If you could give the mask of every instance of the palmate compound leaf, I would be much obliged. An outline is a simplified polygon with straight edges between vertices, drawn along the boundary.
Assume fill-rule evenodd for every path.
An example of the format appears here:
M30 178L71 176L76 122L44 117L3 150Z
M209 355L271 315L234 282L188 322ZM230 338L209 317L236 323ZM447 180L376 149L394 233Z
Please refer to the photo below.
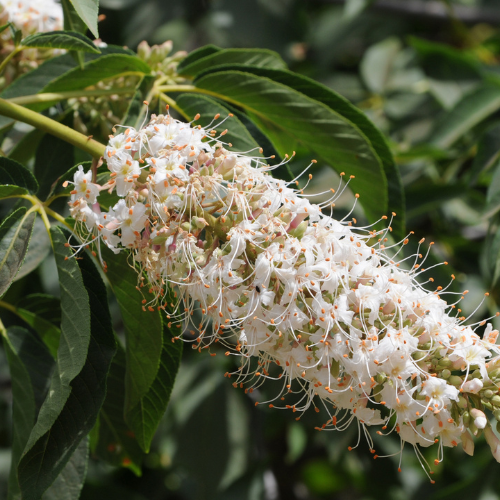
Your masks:
M61 335L56 369L52 377L48 395L43 403L36 423L31 432L18 467L18 478L24 500L38 500L63 469L83 438L94 426L106 393L106 379L116 347L107 302L106 289L89 255L85 254L81 260L71 259L71 250L65 246L69 234L56 227L51 230L61 290Z
M403 238L406 233L405 226L405 202L404 191L399 170L396 165L390 149L383 135L371 121L367 118L365 114L353 105L346 99L329 88L309 78L289 71L266 68L258 68L238 66L232 66L231 69L244 71L259 76L266 77L276 82L287 86L327 106L333 111L341 115L359 129L371 146L380 160L387 180L388 212L395 212L397 215L392 224L394 238ZM352 184L353 190L357 190L357 179Z
M26 47L47 48L54 48L79 51L95 53L100 53L100 51L96 45L88 38L84 35L80 33L72 31L53 31L51 32L44 32L31 35L22 40L21 45Z
M381 161L372 145L365 135L355 124L327 105L312 98L282 83L276 82L267 77L254 75L243 71L228 70L204 75L195 81L195 85L211 96L227 101L244 109L250 117L269 138L280 154L292 154L293 145L299 143L332 165L337 171L356 176L356 183L353 188L355 192L360 194L360 199L368 219L372 221L377 220L386 212L388 204L387 181Z
M25 258L35 221L36 213L27 211L23 206L12 213L4 220L0 226L0 297L5 293L14 279Z
M107 275L117 299L124 324L126 340L125 405L124 412L125 420L133 432L139 444L144 451L149 451L151 440L162 416L166 409L180 361L181 347L180 342L172 343L169 327L163 325L160 313L156 308L142 306L143 295L149 297L148 287L137 289L138 279L137 272L129 266L125 254L107 258ZM170 303L174 300L171 296Z

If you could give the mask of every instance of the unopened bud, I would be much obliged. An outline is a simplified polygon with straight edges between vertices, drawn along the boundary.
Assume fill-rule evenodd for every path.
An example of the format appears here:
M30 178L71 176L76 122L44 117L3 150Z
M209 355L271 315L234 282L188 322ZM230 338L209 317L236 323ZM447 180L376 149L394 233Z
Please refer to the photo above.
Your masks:
M475 378L467 382L463 385L463 391L466 392L476 394L481 390L483 386L483 382L479 379Z
M446 380L447 379L451 376L451 374L450 370L446 369L444 369L441 373L441 377Z
M498 395L496 395L491 398L491 403L495 406L500 407L500 396Z
M475 419L474 420L474 425L479 429L483 429L486 427L487 423L487 419L485 415L481 410L475 408L470 411L471 418Z
M455 386L459 386L462 385L463 381L464 380L460 377L453 375L448 378L448 383Z

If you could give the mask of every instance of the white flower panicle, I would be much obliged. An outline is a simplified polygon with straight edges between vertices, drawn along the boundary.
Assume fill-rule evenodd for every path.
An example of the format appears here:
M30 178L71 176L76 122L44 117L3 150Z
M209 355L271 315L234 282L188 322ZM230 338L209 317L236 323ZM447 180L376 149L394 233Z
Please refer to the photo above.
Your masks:
M53 0L0 0L0 25L11 23L13 29L21 32L22 38L40 32L49 32L63 29L63 13L61 4ZM42 62L48 58L64 52L58 49L42 49L32 48L19 51L7 64L4 75L0 79L0 89L13 81L20 75L35 68ZM7 29L0 34L0 60L6 58L16 49L13 37L13 30Z
M7 22L11 22L17 29L22 31L24 37L39 32L45 32L59 30L63 30L63 13L61 4L53 0L0 0L0 16Z
M82 243L77 249L93 244L101 259L101 243L114 252L129 251L140 274L140 289L146 286L152 298L143 300L144 310L165 309L166 289L171 286L182 300L170 320L182 323L178 336L200 350L218 342L228 347L226 355L241 356L241 367L226 376L234 378L234 386L252 392L270 378L281 387L275 399L264 403L301 412L319 402L330 415L321 429L342 430L355 419L376 456L367 426L379 426L378 434L399 433L402 445L407 442L417 449L439 442L437 462L442 459L443 446L454 447L461 441L468 454L474 450L471 437L490 427L483 410L490 409L500 420L500 364L495 343L498 332L488 325L482 339L475 330L487 322L466 326L461 310L441 298L447 289L427 290L420 284L424 257L418 253L397 263L396 257L407 242L385 247L390 229L382 231L354 227L346 219L339 221L322 212L333 207L337 192L321 205L311 204L296 180L287 182L272 177L266 159L228 151L215 129L219 116L205 129L160 114L141 130L127 129L109 139L104 158L110 173L104 185L93 184L91 172L76 171L70 205ZM103 189L116 193L120 200L106 212L101 211L96 200ZM196 329L192 326L197 308L202 312ZM488 431L490 446L498 446Z

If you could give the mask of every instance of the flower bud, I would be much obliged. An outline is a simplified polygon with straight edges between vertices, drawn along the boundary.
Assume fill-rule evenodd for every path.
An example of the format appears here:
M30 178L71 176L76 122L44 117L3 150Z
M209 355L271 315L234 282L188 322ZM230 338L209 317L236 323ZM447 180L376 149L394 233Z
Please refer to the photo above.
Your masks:
M471 380L467 382L463 385L463 391L471 393L476 394L481 390L483 386L483 382L480 380L476 378Z
M474 424L477 428L478 429L483 429L486 427L487 423L487 419L485 415L481 410L475 408L470 411L471 416L474 420Z
M466 431L461 434L461 438L463 449L468 455L473 456L474 452L474 442L472 438L472 437L468 431Z
M463 382L463 379L460 377L453 375L448 378L448 383L455 386L461 386Z
M493 456L497 462L500 462L500 440L496 436L489 425L484 431L486 440L490 447Z
M500 407L500 395L496 395L491 398L491 403L495 406Z

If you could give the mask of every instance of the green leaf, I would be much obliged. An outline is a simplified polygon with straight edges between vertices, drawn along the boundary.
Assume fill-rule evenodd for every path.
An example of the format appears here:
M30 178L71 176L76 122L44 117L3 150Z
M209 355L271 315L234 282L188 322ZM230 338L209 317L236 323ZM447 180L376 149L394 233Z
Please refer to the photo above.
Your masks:
M402 49L401 42L396 38L390 37L370 47L365 53L361 62L360 69L361 75L366 85L371 92L380 94L383 93L388 82L394 60L397 55Z
M211 44L204 46L194 50L187 55L178 65L177 70L179 73L183 71L184 68L190 65L199 60L222 50L222 49L214 45Z
M119 345L112 363L107 381L107 394L99 415L99 422L97 439L93 451L98 457L115 466L126 466L131 468L135 474L140 475L144 453L138 443L134 433L124 419L125 397L125 381L126 371L125 350Z
M71 256L71 250L66 247L67 235L58 227L52 229L54 247L61 288L61 339L58 352L57 369L52 378L49 393L42 406L36 423L31 433L18 468L19 482L24 500L37 500L52 483L64 467L82 439L94 426L106 393L106 379L115 350L115 343L107 301L106 289L91 258L85 253L80 260L64 258Z
M152 75L144 75L140 82L138 83L135 94L130 101L128 108L122 121L122 125L130 126L138 129L148 112L148 108L144 103L144 102L156 79L156 77Z
M34 173L40 185L38 196L41 200L47 199L52 190L53 185L57 182L62 175L67 172L69 166L74 165L74 147L67 142L50 134L46 134L42 139L36 151Z
M4 340L4 345L10 370L12 383L13 409L12 421L13 425L13 434L11 468L9 479L9 485L8 500L21 499L21 494L17 478L17 466L31 431L35 423L38 412L49 386L50 376L54 366L54 361L44 345L35 335L20 327L12 327L7 330Z
M156 377L147 393L141 399L138 404L126 411L125 416L126 420L134 431L138 442L144 451L149 452L151 441L158 426L166 410L180 363L182 352L183 342L179 340L174 343L172 329L181 324L175 325L171 328L163 321L163 342L161 351L160 364ZM174 300L172 296L169 300Z
M98 18L98 14L99 0L70 0L75 10L80 17L85 23L94 36L97 38L99 37L97 24Z
M64 29L68 31L74 31L83 34L85 34L87 30L87 27L77 13L70 0L62 0L61 3L63 9L64 21Z
M219 98L245 109L249 116L270 139L280 154L291 153L290 147L297 143L311 150L333 166L337 171L356 176L355 192L359 193L367 217L372 220L378 219L387 209L387 182L381 162L372 146L363 133L351 122L325 104L319 102L285 85L266 78L238 71L224 71L205 75L196 81L196 86Z
M78 500L84 483L87 471L87 466L89 451L89 446L88 439L84 437L74 452L64 468L51 486L46 491L42 496L42 500Z
M393 233L396 238L403 238L405 234L405 204L404 191L399 170L395 162L390 149L383 135L373 123L357 108L346 99L327 87L306 77L292 72L262 68L247 68L244 70L259 76L263 76L292 88L297 91L328 106L331 110L341 115L359 129L368 141L381 161L388 184L388 212L396 212L397 216L392 223ZM353 184L353 189L356 189L358 179Z
M201 117L197 121L200 125L205 126L212 122L215 115L220 114L222 119L226 117L230 114L229 110L218 102L205 96L186 94L182 94L177 98L176 103L187 115L192 117L199 113ZM231 143L234 151L247 151L252 150L252 156L262 156L258 149L260 146L255 140L240 120L234 115L217 128L220 134L226 127L228 131L224 138L224 142Z
M11 23L6 23L8 24L5 24L1 26L0 27L0 33L1 33L7 29L9 28L10 24Z
M54 358L57 356L61 331L59 327L61 320L61 308L59 299L50 295L40 294L32 294L23 298L16 305L16 314L32 327L39 335L47 347Z
M345 4L343 13L346 20L352 20L363 12L374 0L347 0Z
M49 237L45 226L41 218L37 218L35 222L30 244L26 255L24 261L15 278L14 281L17 281L31 272L35 269L46 259L50 252L51 248L50 238Z
M500 109L500 86L492 85L486 85L468 94L461 99L451 111L447 113L437 122L435 127L429 138L431 144L444 149L450 147L473 127L495 112Z
M25 258L32 232L36 216L36 212L27 212L26 208L23 207L18 209L5 218L0 227L0 297L5 293L14 279Z
M0 198L4 198L10 196L16 196L26 194L33 194L37 192L38 188L38 184L34 176L29 170L19 163L9 158L4 157L0 157Z
M85 162L78 163L60 175L53 184L50 192L47 197L48 198L57 195L65 194L69 196L70 193L73 188L72 183L64 187L64 183L67 181L72 181L75 173L80 165L83 167L84 172L88 172L92 167L92 161L87 161ZM106 170L108 169L104 167Z
M486 201L486 205L484 211L484 217L489 218L500 210L500 164L498 164L495 170L489 186L487 192Z
M500 158L500 123L496 122L483 133L477 144L477 151L468 174L469 185L474 185L480 175L480 174L490 169L497 163Z
M59 227L52 227L51 229L54 252L58 273L61 297L61 336L57 359L60 380L63 384L68 385L80 372L85 364L91 333L91 312L89 302L89 295L84 283L79 263L84 261L78 261L74 256L71 249L67 247L68 237Z
M54 48L86 52L100 53L100 50L95 46L93 42L84 35L80 33L72 31L54 31L50 32L44 32L31 35L22 40L22 45L26 47L47 48Z
M27 164L28 161L33 157L40 142L44 136L45 132L36 128L31 131L21 137L21 138L12 149L9 153L9 158L18 162L22 164Z
M125 254L114 255L107 251L103 255L108 255L107 262L107 276L111 284L119 305L125 329L126 345L125 405L125 417L134 432L140 431L127 418L128 413L139 404L143 398L147 395L157 376L162 356L163 338L163 332L160 314L157 310L151 311L142 306L143 295L137 290L138 280L138 273L130 267Z
M77 64L71 54L63 54L49 59L32 71L28 72L16 79L4 90L0 93L0 97L7 99L21 96L37 94L50 84L54 80L56 80L74 69ZM114 54L127 55L134 55L130 50L114 46L109 46L101 49L101 54L84 53L85 61L89 62L105 56ZM51 106L51 103L40 103L42 104L30 105L28 107L39 111Z
M151 71L150 67L138 57L126 54L110 54L108 55L103 55L96 59L85 63L84 68L74 68L68 71L60 77L54 79L43 88L41 92L57 92L83 89L105 79L115 77L121 74L130 72L144 74L149 74Z
M276 52L266 49L223 49L200 58L188 64L184 63L181 69L178 70L180 75L187 76L196 76L208 69L212 69L217 67L236 64L241 65L246 65L258 67L265 67L277 69L286 69L286 64Z

